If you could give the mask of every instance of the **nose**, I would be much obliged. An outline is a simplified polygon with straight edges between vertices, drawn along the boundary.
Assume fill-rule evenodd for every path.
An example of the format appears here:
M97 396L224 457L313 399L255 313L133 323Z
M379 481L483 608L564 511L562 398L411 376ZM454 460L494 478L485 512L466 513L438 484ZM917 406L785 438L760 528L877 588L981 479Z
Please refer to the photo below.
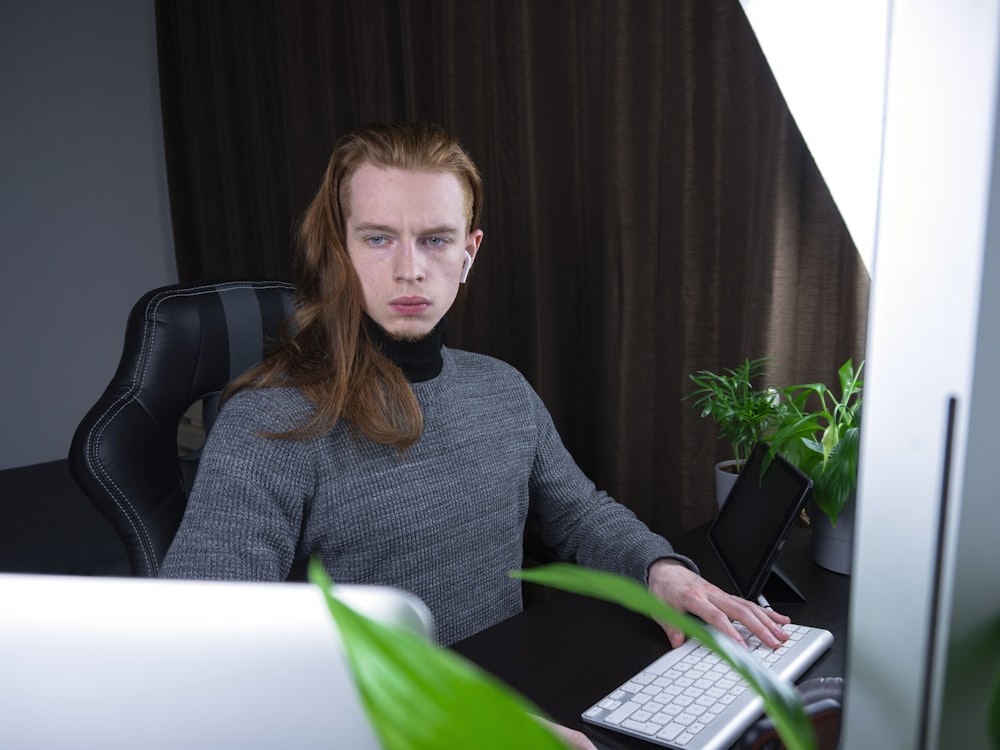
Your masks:
M396 280L411 281L419 281L425 278L424 260L414 241L408 241L400 244L398 251L394 260L394 276Z

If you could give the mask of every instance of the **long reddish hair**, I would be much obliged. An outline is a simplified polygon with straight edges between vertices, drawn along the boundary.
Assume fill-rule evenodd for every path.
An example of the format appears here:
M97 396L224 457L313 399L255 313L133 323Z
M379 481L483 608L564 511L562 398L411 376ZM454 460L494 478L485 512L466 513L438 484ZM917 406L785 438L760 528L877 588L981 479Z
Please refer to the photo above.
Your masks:
M312 437L330 430L339 419L374 442L405 449L415 443L422 431L423 419L419 405L401 369L385 357L369 337L364 322L362 287L347 252L345 227L350 198L351 177L365 163L381 167L455 174L465 189L469 233L479 227L482 201L482 182L476 166L454 136L435 124L398 123L369 125L337 141L320 186L300 222L294 274L296 289L296 310L285 333L261 364L235 380L226 391L226 398L239 390L280 385L299 387L317 407L309 420L291 431L268 436L294 439Z

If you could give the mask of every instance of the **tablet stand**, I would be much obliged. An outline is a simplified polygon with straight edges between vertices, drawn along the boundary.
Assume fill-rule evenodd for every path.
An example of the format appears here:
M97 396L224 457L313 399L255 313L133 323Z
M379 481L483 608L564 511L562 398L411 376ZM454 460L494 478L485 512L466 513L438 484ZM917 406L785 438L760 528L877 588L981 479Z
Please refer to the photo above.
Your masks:
M763 587L762 594L772 606L805 603L805 597L798 588L779 567L773 566Z

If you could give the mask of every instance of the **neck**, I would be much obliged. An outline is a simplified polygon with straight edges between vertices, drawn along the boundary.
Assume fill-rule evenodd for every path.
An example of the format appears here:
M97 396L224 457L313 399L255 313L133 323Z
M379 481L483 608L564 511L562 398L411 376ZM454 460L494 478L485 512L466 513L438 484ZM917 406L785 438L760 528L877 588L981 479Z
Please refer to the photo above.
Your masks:
M366 326L371 339L384 355L400 367L410 382L424 382L437 376L441 371L443 364L441 353L441 348L446 327L446 318L442 319L425 337L418 340L402 340L391 337L384 329L365 315Z

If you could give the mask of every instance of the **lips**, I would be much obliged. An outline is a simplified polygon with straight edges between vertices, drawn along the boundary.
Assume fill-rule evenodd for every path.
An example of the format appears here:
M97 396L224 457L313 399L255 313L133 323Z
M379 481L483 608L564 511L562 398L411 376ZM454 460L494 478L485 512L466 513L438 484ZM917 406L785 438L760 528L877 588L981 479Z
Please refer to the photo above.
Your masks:
M389 307L398 314L405 315L418 315L426 311L431 305L430 301L425 298L417 296L408 296L404 297L395 298L389 302Z

